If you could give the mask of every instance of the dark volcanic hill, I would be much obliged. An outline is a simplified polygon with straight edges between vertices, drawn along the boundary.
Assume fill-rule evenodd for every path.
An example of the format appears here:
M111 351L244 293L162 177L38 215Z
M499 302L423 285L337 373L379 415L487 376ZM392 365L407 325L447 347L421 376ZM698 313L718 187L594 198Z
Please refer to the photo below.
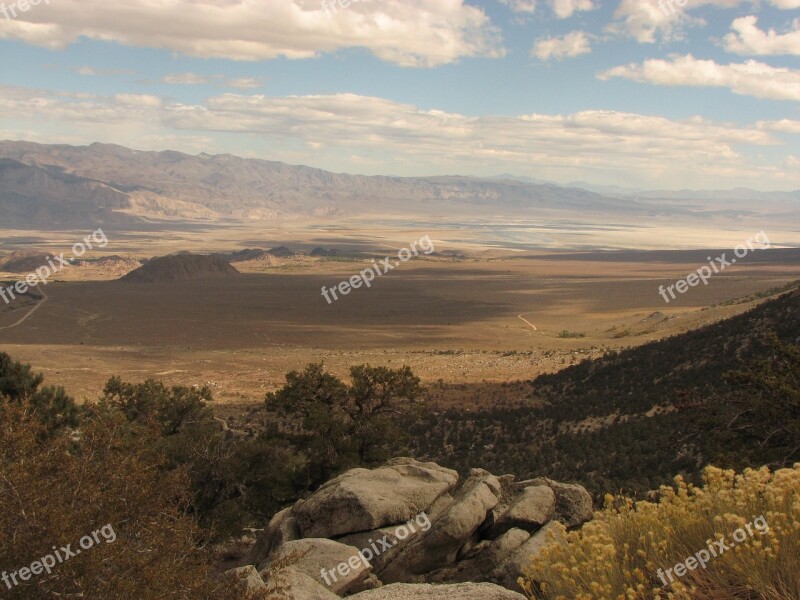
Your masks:
M326 249L321 247L317 247L310 252L309 256L314 257L330 257L338 255L338 250L334 249Z
M235 277L241 273L221 256L209 255L180 254L161 257L152 259L139 268L122 277L119 281L131 283L173 283L201 279L227 277Z
M278 247L272 248L268 251L270 255L280 258L290 258L296 254L290 249L284 246L280 246Z
M12 273L29 273L46 264L51 255L39 252L30 252L23 251L19 252L14 252L0 261L0 270Z

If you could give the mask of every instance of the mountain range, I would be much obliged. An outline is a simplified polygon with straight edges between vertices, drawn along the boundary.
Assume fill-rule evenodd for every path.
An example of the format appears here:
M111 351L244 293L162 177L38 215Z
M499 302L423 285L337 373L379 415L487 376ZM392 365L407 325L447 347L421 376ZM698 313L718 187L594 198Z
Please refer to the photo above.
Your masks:
M95 143L88 146L46 145L16 141L0 141L0 223L7 227L66 228L78 225L129 224L151 221L256 221L301 218L329 219L380 216L434 217L455 220L463 218L525 218L574 220L577 214L586 219L643 221L654 218L690 220L720 216L733 219L752 217L766 210L784 220L797 217L799 193L725 192L671 194L669 203L662 201L669 193L596 191L509 176L478 178L465 176L403 177L348 175L272 161L202 153L194 156L173 151L154 152L133 150L121 146Z

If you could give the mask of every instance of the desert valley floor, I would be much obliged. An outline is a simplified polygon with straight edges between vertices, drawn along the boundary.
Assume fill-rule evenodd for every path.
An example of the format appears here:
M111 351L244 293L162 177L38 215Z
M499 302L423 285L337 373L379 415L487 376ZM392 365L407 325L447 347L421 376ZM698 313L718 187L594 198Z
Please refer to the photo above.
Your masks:
M267 262L254 261L235 265L243 274L233 278L154 284L116 282L121 272L85 265L66 268L44 288L47 298L26 321L13 326L37 305L29 301L0 308L0 349L44 372L49 385L62 385L79 399L95 398L112 374L134 382L153 377L172 384L209 385L220 403L245 404L257 402L282 383L285 372L322 359L331 371L344 376L352 364L410 365L426 384L473 386L528 379L611 349L637 345L745 311L766 294L800 278L800 252L789 249L757 252L666 305L658 291L659 285L669 285L706 263L706 258L723 250L645 251L512 250L437 241L436 254L411 261L329 305L321 295L321 286L333 286L370 265L370 257L386 256L423 235L420 231L399 233L391 241L342 235L295 240L219 239L210 244L201 232L184 232L171 243L122 236L92 259L111 254L144 258L181 251L208 252L285 243L304 255ZM306 256L313 244L340 248L346 255L321 259ZM480 404L485 401L478 392L459 402ZM6 272L0 279L11 283L16 277Z

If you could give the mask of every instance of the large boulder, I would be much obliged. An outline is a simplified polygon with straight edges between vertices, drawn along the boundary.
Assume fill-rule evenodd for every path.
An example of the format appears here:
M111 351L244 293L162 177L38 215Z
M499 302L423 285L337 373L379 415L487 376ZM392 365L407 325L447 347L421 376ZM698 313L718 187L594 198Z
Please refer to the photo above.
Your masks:
M236 580L244 583L248 591L253 591L265 589L266 586L261 576L255 567L251 565L233 569L224 573L224 576L232 576Z
M389 585L373 590L360 593L350 597L354 600L525 600L525 596L520 594L489 583L465 583L449 585L409 584L397 584Z
M266 585L266 589L269 593L268 598L279 598L283 600L339 600L340 596L332 592L325 586L320 584L312 577L294 568L285 568L273 573Z
M344 596L374 600L401 598L515 598L522 598L517 580L550 540L550 532L577 527L593 516L591 497L583 487L540 478L516 483L513 474L497 477L481 469L473 469L463 482L453 470L403 457L375 469L353 469L328 482L306 499L275 515L260 534L250 556L270 590L282 599L325 600Z
M406 580L411 575L419 575L442 567L455 561L459 550L481 526L485 521L489 512L499 503L500 484L495 477L483 470L473 470L469 478L455 496L454 501L444 513L438 518L429 532L410 543L403 549L399 557L393 560L379 575L384 582L397 582Z
M273 580L275 572L280 573L283 569L291 568L306 575L336 594L343 595L352 589L360 582L367 578L371 571L371 566L359 553L358 549L332 540L312 538L286 542L258 568L265 580Z
M473 547L453 566L449 566L429 574L425 577L426 581L434 583L443 582L451 582L490 581L493 572L503 567L513 552L523 545L532 536L526 531L514 528L509 530L494 540L483 540Z
M389 525L400 524L413 518L431 505L435 500L455 487L458 481L458 473L431 463L422 463L412 459L405 458L394 460L375 470L353 469L325 484L293 512L302 537L332 538L348 534L373 530Z
M555 513L557 501L555 493L551 487L544 485L537 485L524 488L521 493L506 510L496 517L495 521L487 533L489 537L493 538L513 528L523 529L529 532L534 532L552 519Z
M265 560L270 554L274 550L278 548L286 542L295 540L300 538L300 534L297 526L297 521L292 515L292 506L279 512L273 517L265 528L259 535L249 557L250 564L259 564Z
M410 544L431 529L432 523L431 519L427 513L423 512L412 519L401 525L392 526L366 532L352 534L339 538L339 542L361 549L362 553L367 557L375 572L379 572L388 564L393 561L406 545ZM438 500L431 509L433 514L440 514L441 510L437 506ZM448 497L450 502L444 502L444 498L440 498L442 505L449 505L453 499Z
M521 590L517 580L522 576L524 570L530 566L533 557L539 554L545 546L549 544L552 538L551 530L555 534L562 526L556 521L549 523L510 553L498 567L489 575L489 579L511 590Z
M556 496L555 518L563 523L568 528L573 528L590 520L593 515L593 504L591 496L584 487L576 484L566 484L553 481L547 478L539 478L531 480L517 483L518 490L531 486L539 486L544 485L550 487Z

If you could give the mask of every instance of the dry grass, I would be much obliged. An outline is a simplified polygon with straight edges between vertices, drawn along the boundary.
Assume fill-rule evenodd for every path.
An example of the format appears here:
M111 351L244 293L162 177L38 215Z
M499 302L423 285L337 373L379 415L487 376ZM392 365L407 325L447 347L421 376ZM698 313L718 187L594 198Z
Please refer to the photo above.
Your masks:
M705 469L705 486L696 489L676 477L676 487L662 487L659 502L634 502L609 496L604 509L596 514L596 518L579 530L568 533L561 528L541 553L535 556L520 582L531 598L546 600L788 600L800 598L800 463L791 468L770 472L766 467L737 474L711 467ZM705 570L697 566L665 587L657 573L659 569L666 570L708 548L711 541L723 538L731 548L710 559ZM748 534L742 542L731 544L734 532L751 524L752 535ZM767 526L753 527L754 520L763 516Z

